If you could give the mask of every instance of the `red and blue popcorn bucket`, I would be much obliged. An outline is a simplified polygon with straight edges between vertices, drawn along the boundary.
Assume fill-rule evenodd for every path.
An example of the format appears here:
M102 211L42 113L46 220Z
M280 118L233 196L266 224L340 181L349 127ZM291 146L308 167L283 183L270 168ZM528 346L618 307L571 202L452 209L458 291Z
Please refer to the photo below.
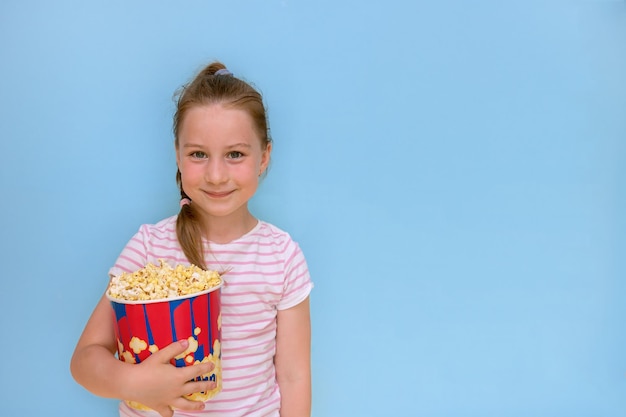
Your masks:
M210 391L191 394L186 397L190 399L205 401L215 396L222 388L221 345L221 305L220 300L222 281L219 285L201 292L177 297L153 300L128 301L114 298L107 294L113 308L116 323L115 332L117 340L119 360L129 363L139 363L155 352L178 340L187 339L189 343L187 350L171 360L172 364L178 367L190 366L202 362L213 362L216 368L211 372L195 379L198 380L211 380L217 383L216 388ZM148 408L136 402L128 401L129 406L140 409Z

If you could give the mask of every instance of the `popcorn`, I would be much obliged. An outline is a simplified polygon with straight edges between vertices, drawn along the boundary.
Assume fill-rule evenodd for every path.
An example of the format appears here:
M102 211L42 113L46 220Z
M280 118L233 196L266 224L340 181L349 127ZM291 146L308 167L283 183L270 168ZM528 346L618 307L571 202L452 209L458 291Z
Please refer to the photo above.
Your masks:
M223 282L218 272L210 270L206 271L194 265L188 266L179 265L173 267L166 263L163 259L159 259L159 266L150 263L143 268L132 273L125 272L111 279L108 290L108 294L111 298L128 301L156 300L184 296L201 292L218 286Z
M174 268L159 258L159 265L149 264L134 273L124 273L111 278L106 295L110 300L115 319L115 330L118 359L129 364L138 364L145 360L152 354L178 340L186 339L189 347L180 354L170 359L170 363L177 367L184 367L211 361L215 366L212 372L195 377L195 381L213 381L217 384L213 390L185 395L186 398L205 402L222 391L221 336L221 288L224 282L217 271L206 271L193 265L189 266L178 265ZM134 401L126 401L130 407L142 410L148 410L146 406Z

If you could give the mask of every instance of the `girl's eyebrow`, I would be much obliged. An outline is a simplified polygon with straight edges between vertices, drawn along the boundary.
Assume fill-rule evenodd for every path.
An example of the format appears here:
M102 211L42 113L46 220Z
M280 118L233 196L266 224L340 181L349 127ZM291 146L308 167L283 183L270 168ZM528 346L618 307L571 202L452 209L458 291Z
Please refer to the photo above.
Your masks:
M230 149L242 147L249 148L253 147L248 143L241 142L231 145L227 146L226 149ZM204 147L203 146L202 144L188 143L183 144L183 148L184 148Z
M227 146L226 149L238 148L239 147L251 148L251 145L247 143L242 143L244 142L240 143L239 143Z

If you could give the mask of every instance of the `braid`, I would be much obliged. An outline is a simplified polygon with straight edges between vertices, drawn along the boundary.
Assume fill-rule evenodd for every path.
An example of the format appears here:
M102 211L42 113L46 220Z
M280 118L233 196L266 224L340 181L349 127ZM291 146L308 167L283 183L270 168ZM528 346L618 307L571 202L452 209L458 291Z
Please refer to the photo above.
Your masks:
M176 224L176 228L178 239L185 255L190 263L206 270L208 269L205 263L204 256L204 246L202 240L202 232L199 221L197 219L194 208L191 204L185 204L181 207Z

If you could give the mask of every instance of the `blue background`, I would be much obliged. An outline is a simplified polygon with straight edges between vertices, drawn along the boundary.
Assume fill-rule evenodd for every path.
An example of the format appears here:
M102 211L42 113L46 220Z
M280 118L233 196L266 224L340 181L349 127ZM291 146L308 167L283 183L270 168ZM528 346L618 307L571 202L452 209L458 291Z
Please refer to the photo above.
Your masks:
M206 63L218 58L265 93L275 145L271 170L251 204L256 215L289 231L304 249L316 286L312 295L314 416L624 416L626 412L626 89L626 4L622 1L332 1L328 0L136 1L4 0L0 5L0 222L3 287L1 291L2 415L113 416L117 401L94 397L73 381L68 368L73 347L107 281L107 271L138 226L176 213L178 207L171 121L174 91Z

